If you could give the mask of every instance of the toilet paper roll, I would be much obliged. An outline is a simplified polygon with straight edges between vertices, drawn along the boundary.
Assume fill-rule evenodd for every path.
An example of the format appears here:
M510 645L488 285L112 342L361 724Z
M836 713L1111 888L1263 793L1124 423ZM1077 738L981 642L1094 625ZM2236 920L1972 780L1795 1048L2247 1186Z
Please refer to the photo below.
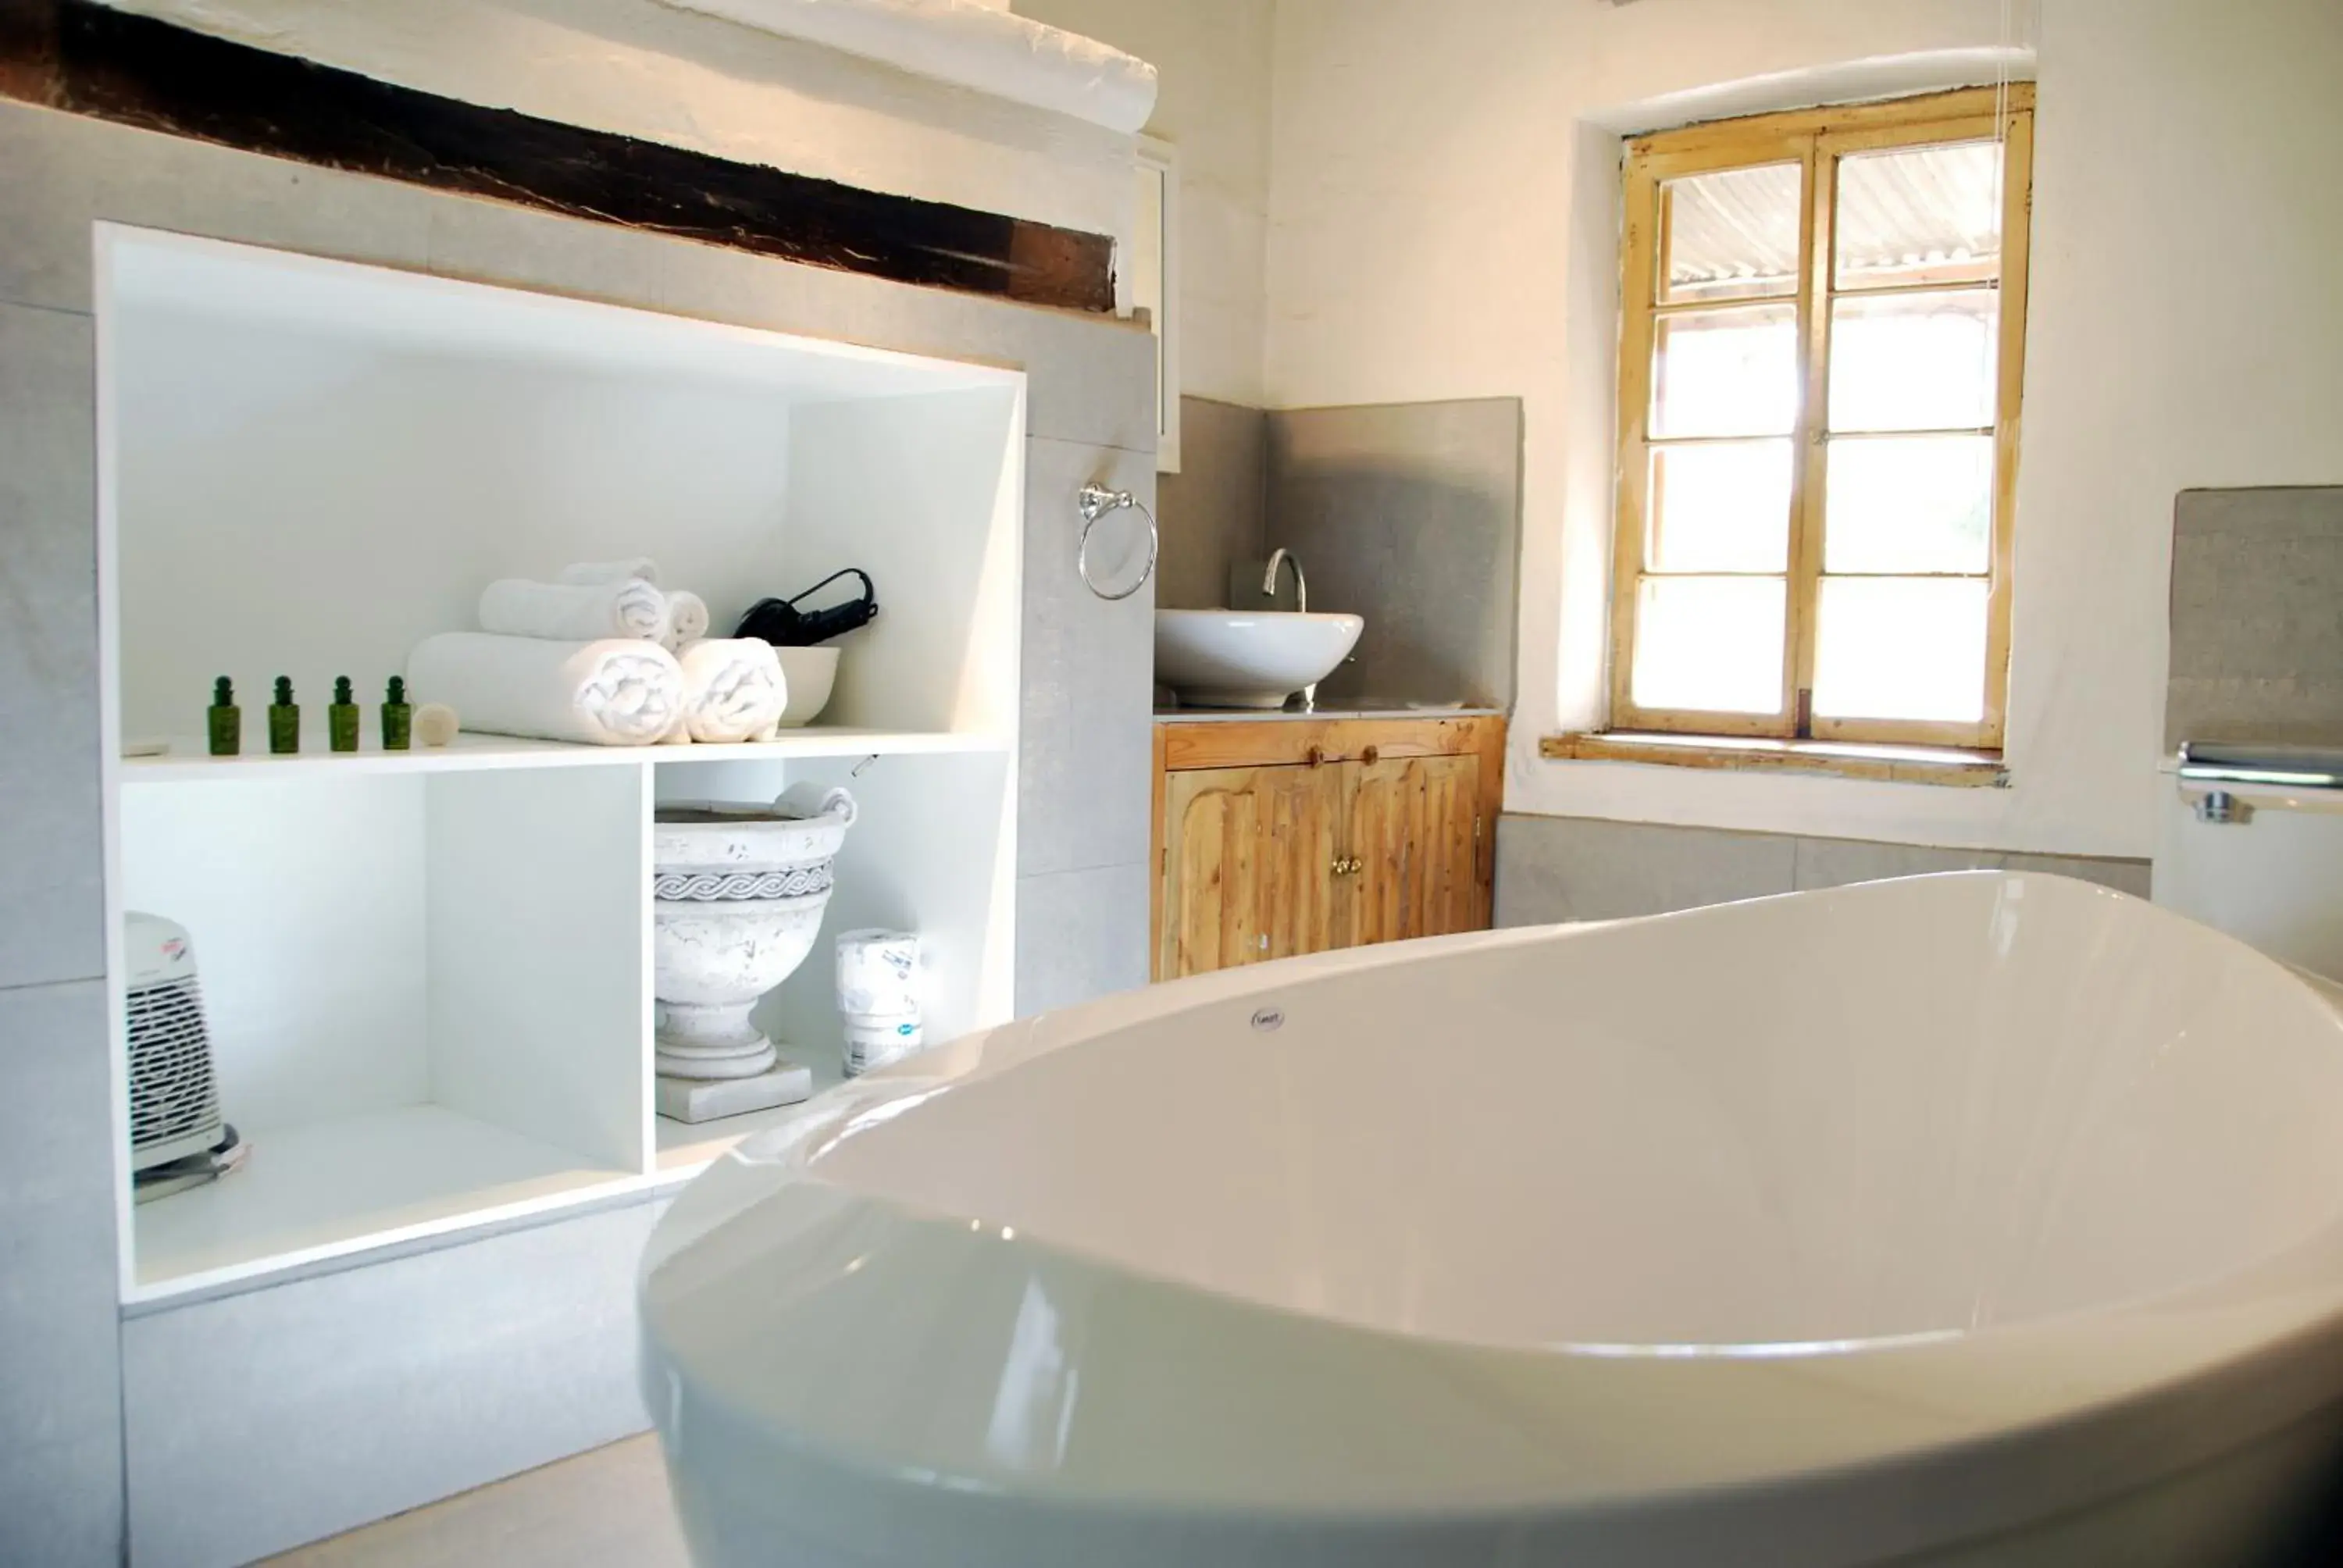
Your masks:
M913 933L872 929L845 932L836 938L836 979L840 1010L849 1015L915 1016L920 1012L920 940Z
M922 1049L924 1028L917 1016L849 1015L844 1021L845 1045L843 1067L849 1077L886 1067Z

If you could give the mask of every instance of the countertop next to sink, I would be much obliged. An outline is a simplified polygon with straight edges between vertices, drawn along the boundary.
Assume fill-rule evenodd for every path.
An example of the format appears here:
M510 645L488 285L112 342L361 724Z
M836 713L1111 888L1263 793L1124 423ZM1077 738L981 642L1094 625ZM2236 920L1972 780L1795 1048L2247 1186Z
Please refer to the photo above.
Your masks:
M1373 719L1378 720L1431 719L1499 716L1503 710L1491 707L1415 706L1367 699L1362 701L1308 709L1248 709L1158 707L1153 715L1157 723Z

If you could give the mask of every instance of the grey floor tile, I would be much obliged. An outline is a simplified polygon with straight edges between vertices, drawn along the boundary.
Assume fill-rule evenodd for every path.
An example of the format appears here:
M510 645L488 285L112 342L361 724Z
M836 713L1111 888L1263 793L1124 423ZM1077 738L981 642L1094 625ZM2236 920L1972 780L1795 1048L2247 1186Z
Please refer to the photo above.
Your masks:
M426 1565L497 1564L498 1568L690 1568L657 1440L648 1434L607 1446L268 1560L272 1568L422 1568Z

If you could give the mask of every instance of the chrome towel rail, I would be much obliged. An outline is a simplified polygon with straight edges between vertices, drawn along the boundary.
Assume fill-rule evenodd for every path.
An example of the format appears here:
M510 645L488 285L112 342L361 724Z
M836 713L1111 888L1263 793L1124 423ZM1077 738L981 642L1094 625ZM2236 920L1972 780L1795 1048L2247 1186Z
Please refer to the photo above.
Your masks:
M1083 486L1078 493L1078 507L1083 520L1077 553L1077 569L1086 587L1097 597L1107 601L1119 601L1133 596L1151 579L1155 570L1160 548L1160 533L1151 510L1131 492L1112 490L1093 482ZM1145 568L1129 587L1114 592L1101 588L1091 575L1088 557L1092 532L1103 518L1124 508L1136 509L1147 521L1149 544Z

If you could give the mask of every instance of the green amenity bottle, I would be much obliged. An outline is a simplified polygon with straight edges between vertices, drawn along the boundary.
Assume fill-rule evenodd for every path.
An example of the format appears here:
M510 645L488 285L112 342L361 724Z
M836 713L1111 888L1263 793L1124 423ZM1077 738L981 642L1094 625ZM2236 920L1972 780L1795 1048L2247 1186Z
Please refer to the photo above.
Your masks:
M300 749L300 718L289 677L280 676L275 679L274 700L267 712L270 751L277 755L297 755Z
M410 749L413 708L407 701L404 680L401 677L394 676L388 678L385 700L380 709L383 749L403 751Z
M215 757L233 757L240 754L241 729L241 710L236 705L230 677L221 676L216 678L212 704L207 710L208 752Z

